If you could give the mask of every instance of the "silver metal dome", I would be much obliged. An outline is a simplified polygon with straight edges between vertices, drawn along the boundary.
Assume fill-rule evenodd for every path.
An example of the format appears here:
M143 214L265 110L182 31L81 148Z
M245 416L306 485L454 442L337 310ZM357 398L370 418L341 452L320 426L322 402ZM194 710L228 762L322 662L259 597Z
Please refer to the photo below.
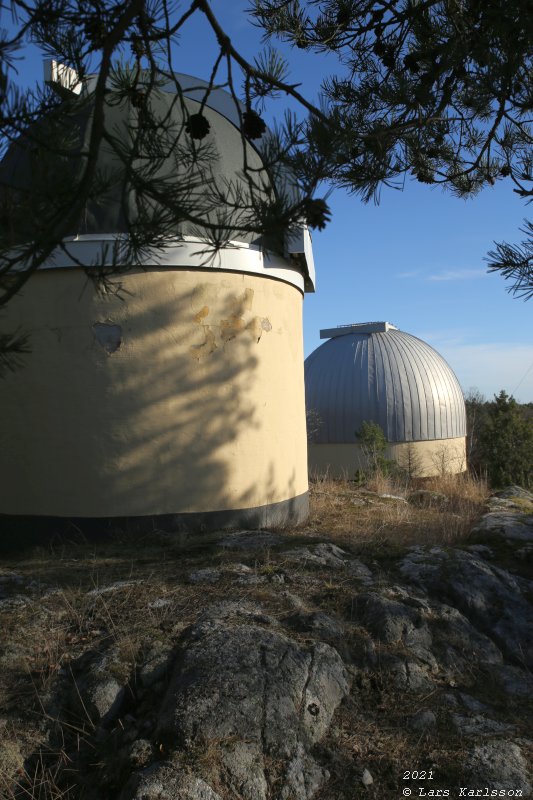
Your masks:
M379 423L389 442L437 440L466 436L465 404L461 388L456 377L444 359L425 342L384 322L345 326L321 331L321 338L331 338L312 353L305 362L306 408L317 413L320 424L314 439L315 443L356 443L356 434L364 421Z

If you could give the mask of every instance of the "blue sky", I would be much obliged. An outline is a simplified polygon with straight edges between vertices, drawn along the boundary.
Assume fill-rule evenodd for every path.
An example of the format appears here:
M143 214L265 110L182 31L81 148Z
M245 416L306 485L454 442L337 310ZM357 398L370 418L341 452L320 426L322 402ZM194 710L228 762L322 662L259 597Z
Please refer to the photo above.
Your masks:
M304 311L304 343L306 356L320 344L319 329L343 324L384 319L429 343L448 361L465 391L475 386L489 399L503 388L522 402L533 402L533 347L530 322L533 309L533 300L526 302L508 295L502 277L487 273L484 258L494 241L520 241L519 229L529 209L513 194L510 181L503 181L469 201L459 200L436 188L408 181L402 191L383 189L379 205L366 205L338 189L328 200L334 216L325 231L312 234L317 275L317 294L306 296ZM216 43L199 14L187 26L175 51L175 70L208 79ZM245 17L246 0L214 0L213 8L236 46L250 60L261 46L261 34ZM300 91L314 101L322 78L335 69L335 61L280 47L291 63L291 82L301 83ZM41 69L33 52L20 67L28 76ZM282 99L275 104L280 117L287 103Z
M363 205L359 199L337 189L329 199L333 219L324 231L312 233L317 277L317 293L306 296L304 307L304 344L306 356L320 345L319 329L356 322L386 320L429 343L448 361L465 391L475 386L489 399L503 388L522 402L533 402L533 339L530 332L533 301L525 302L508 294L502 277L487 273L484 258L494 241L520 241L519 229L528 210L512 191L510 182L503 181L470 200L460 200L438 189L412 181L402 191L383 189L379 205ZM291 82L301 83L300 91L314 100L322 79L337 67L334 59L314 56L279 46L291 65ZM229 3L219 0L212 4L236 45L250 59L261 45L261 33L250 25L245 13L246 0ZM205 56L209 45L198 22L193 33L183 37L178 68L207 78ZM190 47L201 40L206 50Z

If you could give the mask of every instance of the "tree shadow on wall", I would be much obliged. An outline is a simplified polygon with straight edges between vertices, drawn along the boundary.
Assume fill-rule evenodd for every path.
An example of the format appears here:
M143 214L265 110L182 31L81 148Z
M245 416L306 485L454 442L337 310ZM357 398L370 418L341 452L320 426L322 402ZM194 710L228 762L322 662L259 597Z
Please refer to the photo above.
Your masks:
M121 527L178 530L184 525L201 530L207 524L231 524L231 511L276 503L286 487L280 488L268 449L276 446L263 417L269 404L262 369L288 370L279 358L279 336L272 326L283 327L285 320L271 320L270 296L260 290L270 281L209 271L153 270L131 272L121 278L126 293L123 299L112 293L101 299L79 270L46 271L33 277L25 291L63 298L63 304L41 302L34 323L39 335L32 338L33 351L25 367L3 387L11 398L17 442L10 460L11 491L19 495L19 506L29 497L28 508L40 508L39 516L3 518L6 533L42 536L66 531L71 525L93 535ZM28 413L28 399L37 400L38 414ZM285 393L294 375L286 374ZM205 514L221 513L209 521Z

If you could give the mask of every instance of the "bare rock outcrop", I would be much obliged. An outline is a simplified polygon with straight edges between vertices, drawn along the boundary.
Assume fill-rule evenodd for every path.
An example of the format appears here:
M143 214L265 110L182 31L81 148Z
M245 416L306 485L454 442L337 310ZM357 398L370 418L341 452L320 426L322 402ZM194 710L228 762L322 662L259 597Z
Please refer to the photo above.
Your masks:
M326 733L336 708L349 691L348 674L336 650L324 642L301 644L288 637L276 622L257 609L242 607L235 603L223 603L207 611L183 636L172 676L158 715L157 736L170 756L168 761L133 780L123 795L123 800L159 797L157 787L170 779L176 787L174 796L188 800L217 798L216 787L232 789L246 800L267 800L271 783L277 784L280 799L311 800L329 774L312 757L312 748ZM187 784L179 767L184 753L193 754L200 749L212 752L211 763L198 766Z
M533 608L527 596L532 587L529 581L525 581L505 570L489 563L472 553L457 549L449 551L434 547L429 549L415 548L401 561L400 570L403 578L459 610L477 629L490 637L513 661L533 667Z
M533 547L533 494L509 489L466 539L452 546L417 546L391 553L379 563L347 541L320 541L314 532L294 536L263 531L224 532L215 550L174 567L164 592L150 594L148 581L118 581L86 592L88 621L76 616L69 634L79 645L75 656L48 677L49 689L39 697L47 719L40 732L44 745L25 760L29 784L19 781L9 797L29 797L35 768L60 751L65 758L64 787L76 773L82 800L349 800L353 797L397 798L406 787L392 755L387 764L387 743L395 740L415 753L424 745L424 770L436 761L434 789L467 787L522 791L524 797L532 794L531 756L533 745L528 716L533 690L533 588L527 547ZM46 590L35 603L36 589L11 572L0 584L10 615L13 630L18 631L19 619L46 626L60 600ZM140 635L134 648L127 635L120 640L104 627L111 604L122 596L117 615L126 607L138 591ZM0 747L0 770L21 776L25 757L4 735ZM0 665L6 675L22 656L15 638L0 653ZM7 719L0 722L4 734L12 723Z

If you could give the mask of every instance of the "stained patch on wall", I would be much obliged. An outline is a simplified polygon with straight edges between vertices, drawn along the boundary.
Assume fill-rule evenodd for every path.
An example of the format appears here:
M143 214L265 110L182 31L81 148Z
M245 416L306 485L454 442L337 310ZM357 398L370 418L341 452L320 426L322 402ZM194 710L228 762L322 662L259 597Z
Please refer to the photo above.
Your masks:
M234 338L247 327L243 318L235 315L220 321L220 327L221 337L223 342L227 342Z
M217 346L214 334L209 325L204 325L205 341L200 345L190 347L190 353L192 357L198 361L214 352L217 348Z
M206 304L194 315L193 320L196 322L201 324L203 319L209 314L209 308Z
M189 351L192 358L199 361L213 353L217 349L216 338L211 325L207 324L207 318L210 313L210 309L208 305L204 305L193 316L193 320L196 324L200 325L204 333L204 341L199 345L190 346ZM197 287L201 289L206 287Z
M255 316L250 319L247 312L252 310L254 295L254 289L247 288L244 292L233 301L233 310L229 317L220 321L220 332L222 341L225 343L230 341L240 334L247 331L258 343L264 331L270 331L272 327L268 319Z
M259 342L262 336L263 332L268 332L272 330L272 326L270 322L267 318L261 318L256 316L249 321L246 326L246 330L250 332L255 340Z
M246 288L242 296L238 300L239 305L241 313L245 311L251 311L252 307L254 294L254 290L250 288Z
M272 331L272 325L268 319L256 316L251 318L249 313L252 309L254 298L254 290L248 287L244 292L231 300L229 311L229 316L214 324L207 324L207 319L211 312L210 306L204 305L193 314L193 321L203 328L205 338L202 344L190 348L191 357L200 360L214 352L217 348L216 340L219 339L219 344L224 345L245 332L259 342L264 332ZM205 299L207 294L206 287L202 285L195 291L195 300Z
M120 325L112 323L105 323L97 322L92 325L93 334L96 340L109 355L117 351L122 346L122 329Z

